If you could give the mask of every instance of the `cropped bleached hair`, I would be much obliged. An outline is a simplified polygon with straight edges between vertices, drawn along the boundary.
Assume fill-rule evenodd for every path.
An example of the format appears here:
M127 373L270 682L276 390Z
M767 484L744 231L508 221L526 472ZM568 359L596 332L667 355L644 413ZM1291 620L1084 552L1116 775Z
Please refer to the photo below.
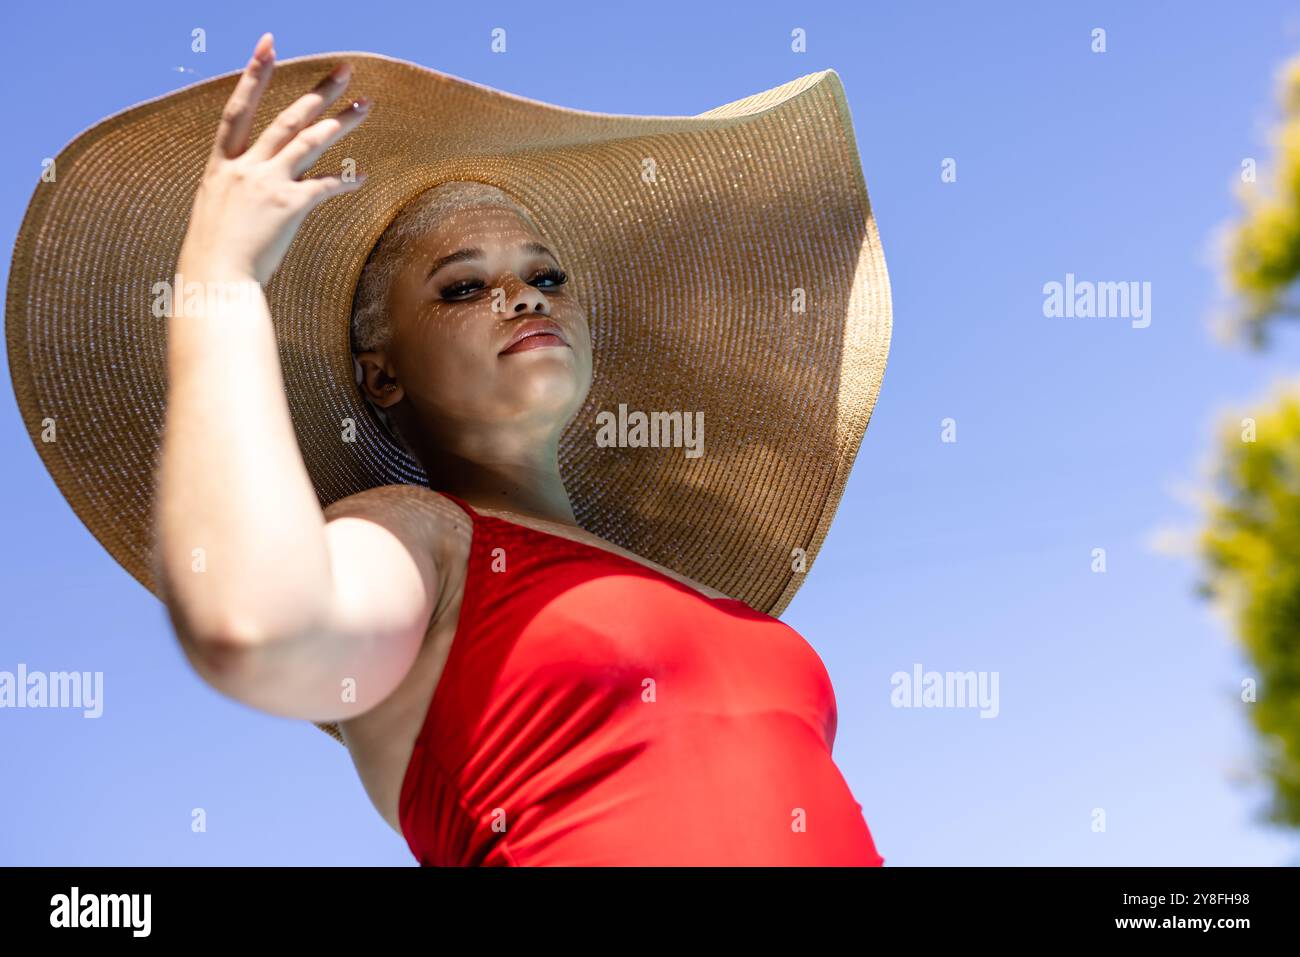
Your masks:
M362 271L354 298L350 334L353 354L386 347L390 343L392 328L388 297L393 283L420 238L437 227L445 216L468 208L497 207L513 210L536 232L541 233L532 215L506 192L489 184L473 181L449 181L428 189L407 203L376 242ZM398 443L414 456L414 450L401 436L391 416L365 396L378 418ZM362 382L362 368L354 357L354 369L358 385Z

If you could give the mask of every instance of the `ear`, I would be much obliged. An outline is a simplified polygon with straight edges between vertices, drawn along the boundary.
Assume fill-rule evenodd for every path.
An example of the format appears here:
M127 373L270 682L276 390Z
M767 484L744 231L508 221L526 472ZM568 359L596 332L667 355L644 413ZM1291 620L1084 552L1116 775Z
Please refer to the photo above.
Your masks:
M362 369L363 376L361 386L366 396L377 405L386 409L401 401L404 395L404 389L395 377L395 370L387 360L383 350L374 350L355 354L356 358Z

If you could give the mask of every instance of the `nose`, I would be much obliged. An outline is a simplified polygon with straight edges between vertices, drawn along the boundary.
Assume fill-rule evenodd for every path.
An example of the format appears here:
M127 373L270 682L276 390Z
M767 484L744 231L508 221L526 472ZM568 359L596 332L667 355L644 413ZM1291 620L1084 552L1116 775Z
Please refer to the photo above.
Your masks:
M549 315L549 303L542 291L535 287L520 280L512 274L505 277L504 286L506 290L506 298L504 310L507 316L515 317L525 314L533 313Z

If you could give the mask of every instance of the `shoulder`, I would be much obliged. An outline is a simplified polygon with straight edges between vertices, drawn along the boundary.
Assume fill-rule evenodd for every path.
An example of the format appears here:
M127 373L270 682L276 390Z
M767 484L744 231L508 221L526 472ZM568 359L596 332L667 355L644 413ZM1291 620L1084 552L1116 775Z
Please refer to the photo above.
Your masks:
M470 518L456 503L427 487L407 484L396 484L370 488L330 503L323 511L327 523L348 519L360 519L383 527L409 547L425 550L435 558L456 559L465 557L474 527Z

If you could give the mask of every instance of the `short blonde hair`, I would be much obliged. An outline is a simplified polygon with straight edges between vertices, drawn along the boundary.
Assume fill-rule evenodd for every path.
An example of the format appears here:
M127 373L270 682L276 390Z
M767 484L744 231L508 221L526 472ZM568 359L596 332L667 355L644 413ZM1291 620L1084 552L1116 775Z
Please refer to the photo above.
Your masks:
M536 232L541 233L533 216L510 195L496 186L482 182L457 180L443 183L425 190L405 205L376 242L362 271L354 297L350 328L351 347L354 354L386 347L391 342L392 318L388 306L389 294L393 284L419 239L437 227L445 216L466 209L478 207L497 207L513 210ZM362 392L363 396L395 440L414 457L414 450L401 436L391 416ZM362 381L362 367L353 359L358 386Z

